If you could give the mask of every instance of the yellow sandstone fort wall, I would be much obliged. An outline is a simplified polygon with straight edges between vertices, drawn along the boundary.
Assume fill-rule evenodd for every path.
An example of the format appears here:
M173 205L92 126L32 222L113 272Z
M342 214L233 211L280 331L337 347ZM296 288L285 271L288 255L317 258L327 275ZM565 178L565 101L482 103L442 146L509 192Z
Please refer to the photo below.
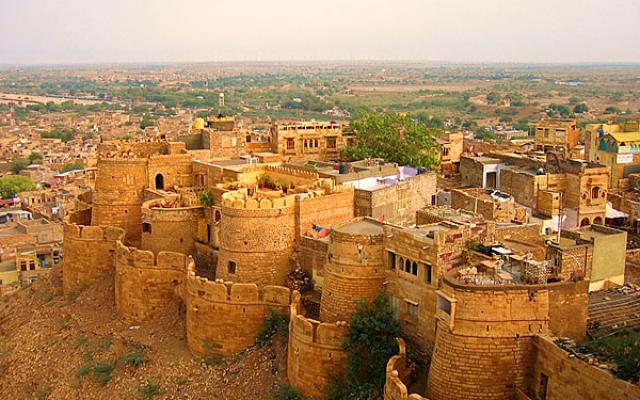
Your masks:
M163 199L154 199L143 204L142 213L142 218L145 225L142 232L141 249L151 251L157 254L159 251L168 251L192 255L196 255L195 242L198 237L198 221L204 218L204 208L200 206L190 207L185 207L163 208L161 205Z
M349 321L356 309L356 300L372 301L382 287L385 277L383 235L381 228L379 234L359 234L344 232L339 229L332 229L329 247L328 258L324 271L324 280L320 311L320 320L328 322ZM346 224L356 223L365 219L359 218Z
M308 318L299 313L300 305L300 296L296 291L292 299L289 327L289 336L287 370L287 374L290 384L306 397L322 398L325 393L325 389L330 380L330 374L340 372L343 367L343 362L346 356L341 344L345 337L348 328L346 322L327 323Z
M576 357L559 347L554 343L552 338L543 336L535 336L534 341L535 358L532 364L530 378L525 390L531 397L527 397L523 392L520 398L527 399L545 398L549 400L566 400L570 399L593 400L631 400L640 398L640 387L629 382L616 378L609 372ZM542 386L544 380L543 375L546 376L546 392Z
M107 159L103 158L98 160L97 167L97 173L93 203L92 224L118 227L125 230L127 243L136 246L140 246L142 224L142 213L141 208L143 201L143 194L147 184L147 159Z
M114 267L114 253L116 242L124 239L124 230L112 227L96 226L89 226L91 213L91 208L70 215L66 218L63 230L64 234L63 247L64 260L63 265L63 290L66 295L79 291L95 282L104 274ZM74 221L83 222L82 226Z
M515 388L523 386L533 355L533 337L538 334L549 334L551 325L550 319L561 305L551 304L550 298L554 298L555 303L563 296L566 300L562 306L567 309L561 314L576 324L582 323L580 309L585 307L584 298L576 293L587 293L588 282L564 282L546 285L480 286L459 284L444 278L439 300L448 299L451 305L449 314L439 307L436 313L438 320L436 339L428 380L428 396L434 400L477 400L481 399L506 400L515 396ZM579 289L573 290L572 285L580 285ZM480 390L469 390L469 388L483 388Z
M411 373L412 371L407 362L406 351L406 346L404 340L400 338L397 341L399 348L398 355L392 356L387 363L386 372L386 380L384 388L384 400L427 400L426 398L417 394L409 394L406 384L404 382Z
M225 198L221 207L220 236L220 243L216 277L223 280L244 283L255 283L260 286L269 285L285 285L287 275L290 270L290 258L294 252L295 229L294 198L289 196L284 198L255 200L251 199L243 200L237 199L233 200ZM235 273L232 266L235 265Z
M129 322L140 322L165 308L175 300L179 294L180 287L186 278L188 270L196 268L192 258L183 254L170 252L159 252L156 257L152 252L127 247L118 241L116 248L115 298L118 315L122 320Z
M266 286L260 289L254 284L229 283L213 282L198 276L191 270L187 279L185 292L187 339L190 350L196 355L208 357L226 357L241 351L254 344L257 336L264 323L264 319L269 315L269 308L286 315L290 305L291 293L288 288L280 286Z
M336 188L336 192L302 200L296 199L295 205L296 209L296 219L297 236L302 236L308 231L312 229L314 224L328 229L333 225L341 222L351 220L354 215L354 190L350 187L340 186Z

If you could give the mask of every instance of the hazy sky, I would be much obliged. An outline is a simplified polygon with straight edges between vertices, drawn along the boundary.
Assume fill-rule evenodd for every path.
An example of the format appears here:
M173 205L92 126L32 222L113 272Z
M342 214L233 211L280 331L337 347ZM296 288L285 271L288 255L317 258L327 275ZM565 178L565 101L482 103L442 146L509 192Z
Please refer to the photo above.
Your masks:
M0 0L0 63L150 62L256 60L412 60L478 62L640 62L640 0L251 0Z

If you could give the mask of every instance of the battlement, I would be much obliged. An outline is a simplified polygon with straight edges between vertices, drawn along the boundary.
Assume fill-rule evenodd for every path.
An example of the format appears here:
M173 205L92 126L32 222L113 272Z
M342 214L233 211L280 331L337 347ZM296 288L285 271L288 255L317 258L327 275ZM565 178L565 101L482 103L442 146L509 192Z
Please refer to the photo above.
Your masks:
M384 400L427 400L426 398L417 394L409 394L406 384L403 381L411 374L412 370L411 366L407 365L406 350L406 346L404 340L400 338L396 339L399 349L398 355L395 355L390 358L387 364L386 371L386 381L384 389Z
M248 197L241 191L235 192L222 193L222 206L228 208L255 210L262 209L275 209L292 208L294 204L295 200L294 196L290 196L268 199L264 198L259 200Z
M297 339L309 344L314 344L322 347L329 348L340 349L346 333L348 325L345 321L340 321L333 323L321 322L304 316L300 314L295 314L292 310L290 328L290 334L294 334Z
M64 240L82 239L85 240L95 240L120 241L124 240L125 232L123 229L109 226L93 226L79 225L65 222L64 227Z
M348 327L347 323L343 321L332 323L326 323L308 318L299 312L300 306L300 295L297 291L293 293L290 311L288 357L287 368L289 381L293 387L297 388L305 397L323 397L325 389L330 380L329 372L336 373L344 367L345 352L341 345L346 335Z
M195 263L191 256L173 252L159 252L156 257L153 252L139 249L132 247L127 247L120 242L116 243L116 255L118 264L121 265L135 268L161 270L172 270L186 273L191 267L195 268Z
M259 288L256 284L224 282L221 280L211 281L203 277L196 276L192 269L187 278L187 293L191 296L195 296L203 300L211 302L222 302L238 304L267 304L273 306L289 306L291 302L291 290L282 286L266 286Z

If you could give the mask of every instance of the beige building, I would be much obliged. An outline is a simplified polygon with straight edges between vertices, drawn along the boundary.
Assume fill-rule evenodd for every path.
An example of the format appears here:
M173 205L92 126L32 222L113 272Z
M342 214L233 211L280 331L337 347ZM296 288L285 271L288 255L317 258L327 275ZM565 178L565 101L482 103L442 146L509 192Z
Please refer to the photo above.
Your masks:
M315 121L284 124L274 124L272 127L272 151L280 155L286 160L319 160L323 161L332 160L338 160L341 152L350 143L348 138L343 135L343 127L338 121L323 122Z
M555 151L568 155L570 150L574 148L579 142L580 129L576 125L576 119L545 119L539 121L536 125L534 130L535 144L537 150L544 151Z

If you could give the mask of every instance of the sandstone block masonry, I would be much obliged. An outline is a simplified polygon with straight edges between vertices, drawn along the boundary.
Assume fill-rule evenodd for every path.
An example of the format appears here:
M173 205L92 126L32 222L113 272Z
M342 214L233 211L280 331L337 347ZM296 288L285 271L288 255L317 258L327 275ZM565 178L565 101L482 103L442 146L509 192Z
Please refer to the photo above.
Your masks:
M64 223L64 231L63 252L65 257L63 263L63 292L67 295L80 291L94 283L103 275L113 269L116 242L124 240L125 232L121 229L113 227L95 226L90 226L91 208L68 215Z
M368 219L361 218L335 226L331 232L328 256L328 261L325 267L320 313L320 320L326 322L349 321L356 310L357 300L371 301L379 293L385 278L383 236L382 224Z
M159 252L156 258L152 252L127 247L117 241L116 250L115 297L118 316L123 320L129 322L140 322L166 308L170 303L178 298L181 286L186 278L188 269L194 269L195 265L192 258L183 254L170 252Z
M269 315L269 308L285 315L288 311L291 301L291 292L288 288L280 286L266 286L260 289L256 284L227 283L213 282L201 277L197 277L191 270L187 278L185 291L187 339L190 350L197 355L207 357L226 357L241 351L254 344L257 336L264 323L265 318Z
M435 315L438 320L436 339L428 379L428 396L434 400L490 400L508 399L515 396L515 387L523 387L529 366L532 360L533 337L538 334L548 334L550 330L550 320L557 318L555 308L562 306L565 310L563 316L572 319L572 325L586 324L586 316L576 311L586 308L586 304L576 297L576 285L585 296L588 292L588 282L565 282L543 285L481 286L453 282L448 275L443 280L443 285L438 294L438 308ZM567 288L566 302L560 299L562 289ZM552 305L550 299L553 295L557 301ZM551 287L559 291L551 294ZM483 388L478 391L468 389ZM557 332L562 335L568 332ZM558 325L559 330L564 325Z
M404 382L408 376L412 373L412 369L407 361L406 352L406 346L404 340L400 338L397 341L399 349L398 355L395 355L390 358L387 364L386 371L386 380L384 388L384 400L427 400L426 398L416 394L409 394L406 384Z
M216 277L228 281L243 283L255 283L259 285L283 285L286 281L286 276L291 269L290 259L294 252L295 230L294 198L290 196L285 198L263 199L259 201L249 198L245 200L239 199L225 198L221 207L222 218L220 224L220 247L216 272Z
M142 222L142 207L144 190L147 185L147 159L99 159L97 164L98 172L96 180L93 202L92 223L96 225L105 225L118 227L126 230L126 241L132 245L139 246L140 242Z
M341 371L346 354L341 345L346 335L347 329L346 322L327 323L308 318L301 313L300 296L296 293L292 299L290 314L287 374L290 384L299 390L303 396L308 397L320 398L324 396L326 387L330 380L330 373L337 373Z

